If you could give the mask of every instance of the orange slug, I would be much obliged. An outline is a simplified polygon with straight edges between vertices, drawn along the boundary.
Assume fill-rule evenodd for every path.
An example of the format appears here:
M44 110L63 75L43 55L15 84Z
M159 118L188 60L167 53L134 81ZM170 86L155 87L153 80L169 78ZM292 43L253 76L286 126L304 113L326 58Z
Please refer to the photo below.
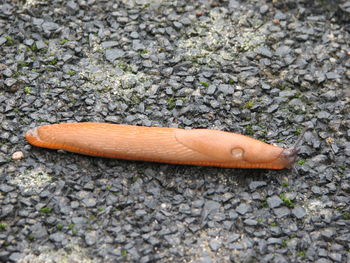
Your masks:
M65 123L40 126L27 131L25 135L27 141L35 146L53 149L60 149L81 154L111 158L189 165L197 165L236 168L249 168L278 169L291 168L295 162L299 151L296 147L302 139L300 137L293 148L286 149L271 145L243 135L223 131L207 129L198 129L188 130L173 128L150 127L101 123L82 122L84 123Z

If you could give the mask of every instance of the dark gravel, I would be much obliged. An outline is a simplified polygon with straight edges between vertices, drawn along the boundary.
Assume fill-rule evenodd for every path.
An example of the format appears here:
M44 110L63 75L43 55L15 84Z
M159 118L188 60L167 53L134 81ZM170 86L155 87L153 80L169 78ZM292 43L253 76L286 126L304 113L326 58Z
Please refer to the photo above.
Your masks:
M350 47L350 1L265 0L173 1L147 0L119 1L72 0L68 1L0 1L0 262L319 262L350 262ZM37 125L68 121L95 121L152 126L210 128L238 132L285 147L292 146L304 125L312 128L305 136L295 174L290 170L268 171L182 166L102 159L30 147L22 135L26 130Z

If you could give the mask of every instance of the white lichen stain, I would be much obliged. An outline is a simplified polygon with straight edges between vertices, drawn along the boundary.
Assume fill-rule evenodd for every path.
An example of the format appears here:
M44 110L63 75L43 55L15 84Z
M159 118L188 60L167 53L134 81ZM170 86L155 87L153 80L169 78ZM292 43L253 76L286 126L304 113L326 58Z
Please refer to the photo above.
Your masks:
M81 247L71 244L66 247L56 250L51 249L46 246L39 248L41 254L35 254L30 251L29 250L27 255L18 261L18 263L54 263L58 262L63 263L68 263L72 262L77 263L90 263L94 262L88 255L87 250Z
M19 186L21 188L28 191L33 190L37 192L38 192L46 185L51 182L51 176L50 176L46 173L44 168L36 168L38 169L31 170L27 170L24 172L20 174L14 175L13 179L10 182L10 184Z
M215 65L219 62L226 61L232 61L241 52L252 50L265 42L265 36L263 27L257 29L252 27L246 27L228 19L226 14L215 9L209 11L209 20L198 20L193 26L196 32L192 32L193 37L186 35L178 41L178 47L183 50L181 55L188 60L192 60L194 63Z
M211 238L209 232L212 231L216 231L213 229L209 230L205 230L198 232L199 235L196 241L198 245L196 248L190 248L192 249L186 251L191 257L191 259L185 262L191 263L194 262L213 262L211 263L228 262L228 259L229 261L228 255L223 255L222 252L222 248L219 248L216 252L212 251L209 245L209 241L213 239L215 239L219 241L221 240L221 241L227 238L226 234L222 236L212 237ZM235 253L235 251L231 251L230 253ZM220 256L217 255L220 254ZM225 259L224 261L222 260Z
M37 0L27 0L26 2L25 0L24 8L27 8L35 6L38 2L41 2Z
M164 2L169 2L166 0L121 0L121 2L122 2L129 7L133 8L134 7L138 5L158 5Z
M111 95L128 96L132 89L137 86L144 87L144 83L147 81L155 78L155 76L141 72L135 72L136 66L123 61L123 58L119 58L112 63L105 60L101 60L99 53L103 53L104 51L100 44L96 43L91 43L92 47L90 51L86 51L85 54L87 58L80 61L80 70L79 74L80 78L87 80L83 85L82 88L87 87L93 88L99 91L106 91Z
M307 213L309 216L316 215L323 215L325 219L326 218L331 218L333 213L334 212L330 209L328 209L326 208L327 204L326 203L321 201L322 200L318 200L312 199L314 200L310 200L306 201L304 206L303 206L307 212Z
M306 206L307 210L311 211L312 212L317 212L324 208L325 206L324 202L323 202L319 200L310 200L307 204Z

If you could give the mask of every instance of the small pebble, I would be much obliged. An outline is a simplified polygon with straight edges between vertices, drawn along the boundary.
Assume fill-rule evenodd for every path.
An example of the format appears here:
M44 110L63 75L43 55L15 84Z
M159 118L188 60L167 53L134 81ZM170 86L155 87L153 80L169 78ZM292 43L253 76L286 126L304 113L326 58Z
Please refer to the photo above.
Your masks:
M13 153L11 158L13 159L11 160L17 160L15 161L19 160L21 160L25 157L24 156L23 152L19 151L17 151Z

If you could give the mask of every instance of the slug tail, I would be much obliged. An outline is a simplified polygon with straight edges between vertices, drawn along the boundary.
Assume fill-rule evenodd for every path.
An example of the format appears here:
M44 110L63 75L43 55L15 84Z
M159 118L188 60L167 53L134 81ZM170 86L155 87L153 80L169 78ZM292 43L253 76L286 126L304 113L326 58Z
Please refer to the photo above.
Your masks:
M40 138L39 140L38 129L37 127L34 128L29 130L25 133L25 137L28 142L33 145L38 146L39 146Z

